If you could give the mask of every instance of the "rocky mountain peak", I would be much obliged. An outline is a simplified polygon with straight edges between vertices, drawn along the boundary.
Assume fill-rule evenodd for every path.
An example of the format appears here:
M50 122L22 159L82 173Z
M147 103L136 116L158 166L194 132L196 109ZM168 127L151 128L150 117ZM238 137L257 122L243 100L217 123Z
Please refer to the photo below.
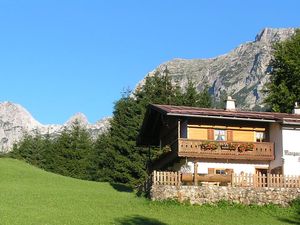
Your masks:
M256 35L255 41L267 42L272 43L278 42L286 39L290 37L295 33L295 29L293 28L264 28L261 32Z
M16 127L17 126L23 126L28 128L29 129L33 129L41 125L38 121L33 118L32 116L25 108L18 104L7 101L6 102L0 103L0 121L5 124L14 123Z
M72 124L76 122L77 122L81 125L86 127L86 126L90 124L87 117L86 116L86 115L80 112L78 113L77 113L70 118L66 123L67 126Z

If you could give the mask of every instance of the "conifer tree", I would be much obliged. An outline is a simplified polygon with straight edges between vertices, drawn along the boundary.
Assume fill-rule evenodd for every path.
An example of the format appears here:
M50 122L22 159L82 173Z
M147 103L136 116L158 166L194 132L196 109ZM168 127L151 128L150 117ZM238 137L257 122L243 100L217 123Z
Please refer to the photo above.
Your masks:
M63 132L59 136L56 140L55 143L56 163L54 170L58 171L54 171L60 174L82 179L86 179L90 176L87 173L87 169L89 165L88 159L92 148L93 148L93 144L89 133L85 129L81 127L79 122L75 121L72 125L70 129L65 128Z
M266 91L268 95L265 101L268 105L272 111L279 112L291 112L296 101L300 101L300 32L298 29L295 35L290 39L279 43L274 46L274 58L271 62L270 66L271 70L270 82L266 85Z
M212 103L211 97L208 91L208 86L206 85L203 91L199 93L197 90L197 88L195 82L190 79L189 79L186 87L180 98L180 101L181 105L190 106L207 108L211 107Z

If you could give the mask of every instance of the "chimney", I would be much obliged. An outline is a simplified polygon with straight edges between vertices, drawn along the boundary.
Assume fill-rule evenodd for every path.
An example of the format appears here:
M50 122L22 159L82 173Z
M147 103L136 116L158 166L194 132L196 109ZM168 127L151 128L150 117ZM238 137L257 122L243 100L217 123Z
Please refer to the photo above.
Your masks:
M300 108L297 101L296 103L295 101L294 109L293 110L293 114L295 114L300 115Z
M232 99L231 95L230 97L229 95L226 101L226 108L224 109L231 111L235 111L236 110L235 103L235 99Z

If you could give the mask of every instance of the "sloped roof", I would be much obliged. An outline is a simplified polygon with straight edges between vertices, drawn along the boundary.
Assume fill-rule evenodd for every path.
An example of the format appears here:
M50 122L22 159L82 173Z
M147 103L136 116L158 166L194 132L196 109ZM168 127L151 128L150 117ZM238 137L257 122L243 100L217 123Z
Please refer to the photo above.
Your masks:
M262 120L270 122L297 123L300 123L300 115L294 114L282 113L266 112L244 111L239 110L233 111L226 110L222 109L217 109L203 108L183 106L162 105L153 104L149 107L163 114L171 116L185 116L196 117L225 118L229 119L231 118L244 120L242 119L257 120L259 121Z
M164 118L169 117L174 117L178 118L182 117L189 118L189 117L215 119L230 120L255 122L270 123L280 123L284 125L291 126L300 126L300 115L294 114L282 113L266 112L244 111L238 110L232 111L221 109L216 109L182 106L164 105L150 104L147 111L140 131L139 136L137 141L138 145L148 144L149 145L159 145L159 130Z

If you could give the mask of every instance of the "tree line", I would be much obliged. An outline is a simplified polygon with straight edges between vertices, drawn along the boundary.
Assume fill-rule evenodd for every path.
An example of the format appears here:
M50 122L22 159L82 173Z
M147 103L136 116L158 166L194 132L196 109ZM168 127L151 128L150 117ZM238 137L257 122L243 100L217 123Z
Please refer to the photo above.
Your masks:
M33 135L25 135L22 141L14 145L13 150L10 154L11 157L23 159L32 164L48 171L76 178L89 180L114 182L127 184L131 186L136 186L142 182L147 175L148 149L136 146L136 141L148 104L164 104L181 105L201 107L211 107L212 101L207 86L203 91L199 92L194 82L189 80L185 89L182 90L178 85L173 83L166 68L163 75L155 74L147 77L143 86L138 88L133 92L124 92L120 100L115 103L111 125L109 131L101 135L94 141L88 132L76 121L69 130L66 128L58 137L43 136L39 134ZM151 156L153 160L162 154L161 149L153 149Z

